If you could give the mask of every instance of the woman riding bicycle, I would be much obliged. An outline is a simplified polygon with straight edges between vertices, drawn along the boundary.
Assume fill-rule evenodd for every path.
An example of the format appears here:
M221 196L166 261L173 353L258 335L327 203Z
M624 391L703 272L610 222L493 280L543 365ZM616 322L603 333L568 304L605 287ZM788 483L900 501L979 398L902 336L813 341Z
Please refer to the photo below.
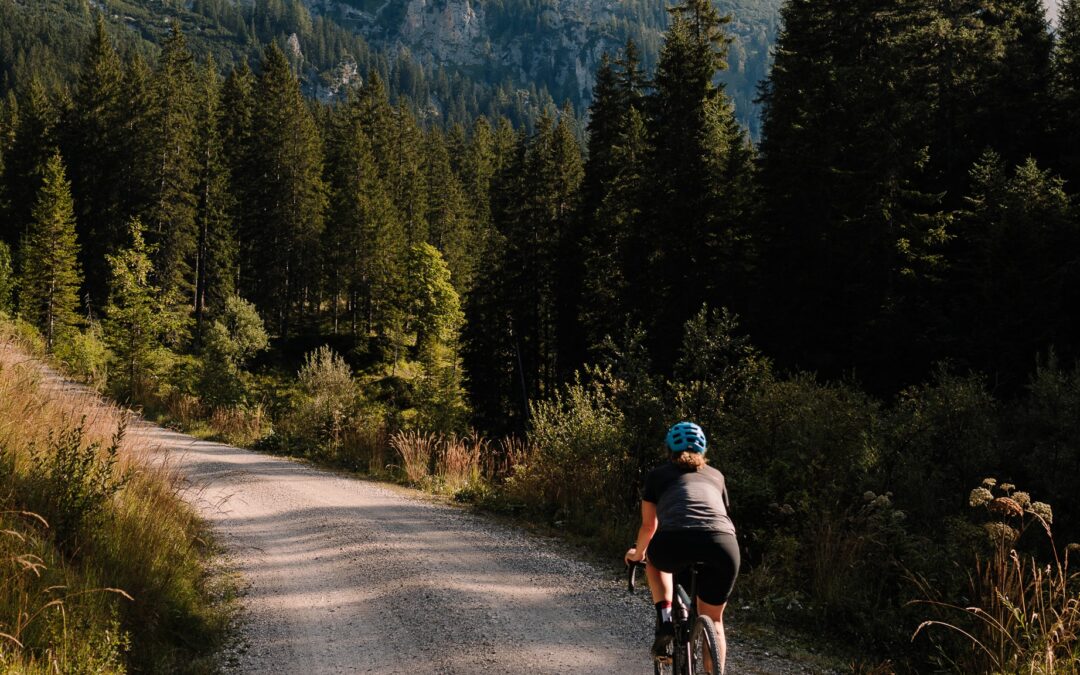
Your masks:
M722 674L726 658L726 641L722 620L723 611L733 588L740 564L740 556L733 523L728 514L728 497L723 473L707 465L704 457L707 447L706 435L697 424L682 422L669 429L666 439L671 461L649 472L645 480L641 509L642 520L635 544L624 556L628 563L646 560L648 581L657 612L656 638L653 645L654 655L665 651L674 634L671 616L673 593L673 576L697 563L703 563L697 582L697 608L699 614L711 617L715 623L718 641L717 648Z

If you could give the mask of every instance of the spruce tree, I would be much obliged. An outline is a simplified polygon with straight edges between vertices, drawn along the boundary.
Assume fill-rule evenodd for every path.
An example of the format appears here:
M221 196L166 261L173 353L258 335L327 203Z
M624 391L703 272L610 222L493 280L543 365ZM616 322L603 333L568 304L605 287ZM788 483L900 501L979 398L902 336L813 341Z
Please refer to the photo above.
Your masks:
M648 134L652 145L647 163L649 188L642 214L643 224L636 234L636 259L649 262L626 270L630 293L643 298L644 315L650 319L650 335L659 365L666 367L673 362L683 323L705 303L738 306L742 301L735 293L738 275L731 273L745 264L740 250L727 245L743 223L724 219L715 202L717 194L746 181L740 174L715 176L715 161L708 160L711 155L746 144L738 125L710 124L709 114L728 110L723 87L713 83L717 71L725 68L728 42L725 27L731 17L721 17L708 0L688 0L669 9L673 18L663 46L653 83L655 90L649 100ZM747 169L745 161L737 166Z
M152 250L145 242L143 225L135 218L129 225L129 244L116 254L106 257L111 270L108 304L105 309L104 327L106 339L116 360L118 377L113 382L118 394L127 401L141 401L151 385L150 380L158 363L165 336L174 330L168 324L171 316L165 309L160 289L153 284Z
M118 250L126 237L126 217L123 212L122 187L131 177L125 173L125 152L131 139L125 137L124 120L129 103L123 82L124 76L120 59L106 30L104 18L98 13L93 36L83 62L75 92L70 122L67 126L65 143L71 171L72 189L78 211L79 239L83 242L81 262L86 274L86 292L92 306L100 307L106 300L108 274L104 256Z
M331 316L334 333L338 332L342 295L351 334L355 337L374 331L384 335L387 330L387 314L394 312L397 300L394 282L405 256L405 235L381 176L363 120L362 99L355 96L345 108L337 112L328 145L330 201L328 224L325 232L326 248L325 256L331 300Z
M200 232L196 220L199 197L197 193L199 164L196 155L196 125L197 109L195 73L192 57L178 23L174 23L166 41L153 80L152 134L146 139L152 143L153 169L151 176L153 187L152 200L144 217L149 237L154 250L156 282L166 297L166 306L179 317L189 315L195 304L195 261ZM180 340L180 335L171 337L175 343Z
M1070 186L1075 186L1080 179L1080 130L1074 122L1075 111L1080 110L1080 0L1065 0L1060 7L1054 60L1055 74L1053 131L1059 154L1058 161L1064 177L1068 180Z
M259 142L254 144L251 161L252 201L246 206L254 211L252 221L258 228L245 234L243 255L249 266L242 275L244 296L252 298L280 336L288 336L308 317L319 277L318 250L324 223L326 200L323 172L322 144L314 118L301 93L299 84L282 52L274 43L266 49L255 97L256 103L252 127L259 132Z
M35 77L29 83L19 108L18 120L11 149L5 158L5 177L7 197L9 201L8 219L0 233L0 237L15 248L26 234L44 177L41 173L55 153L58 145L57 131L60 120L60 112L43 83Z
M222 118L220 83L216 65L211 57L204 67L198 82L197 94L198 106L196 119L198 172L196 188L198 199L196 214L197 242L195 253L195 293L194 314L197 336L201 335L207 315L215 315L224 310L226 301L235 295L236 237L232 217L235 208L229 182L230 176L221 136Z
M21 315L40 329L50 350L79 324L79 290L82 278L78 260L78 246L71 189L60 154L56 151L41 170L42 184L32 215L30 226L21 248L21 281L19 293L19 307Z
M428 191L426 220L428 232L428 241L438 249L449 269L452 282L460 295L468 294L473 282L477 236L475 226L469 214L465 193L457 174L453 170L445 139L438 130L433 129L425 135L425 172L424 181Z

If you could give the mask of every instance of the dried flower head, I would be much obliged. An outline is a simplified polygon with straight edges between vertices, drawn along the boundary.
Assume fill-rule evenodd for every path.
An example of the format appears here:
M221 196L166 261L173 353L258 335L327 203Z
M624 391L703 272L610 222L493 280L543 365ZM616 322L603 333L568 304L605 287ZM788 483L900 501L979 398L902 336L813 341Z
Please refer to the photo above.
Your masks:
M871 506L877 508L885 508L891 506L891 501L887 496L883 495L879 495L871 502Z
M1019 504L1009 497L999 497L990 502L988 509L993 513L1001 517L1018 517L1023 515L1024 511Z
M1051 506L1049 504L1042 502L1032 502L1028 510L1033 514L1039 517L1048 525L1053 524L1053 514Z
M969 504L973 509L984 505L993 500L993 496L989 489L984 487L980 487L972 490L969 496Z
M997 483L996 479L990 477L986 477L982 482L982 487L989 489L994 487Z
M865 502L872 502L876 498L876 494L872 491L867 491L863 493L863 498Z
M1002 545L1010 547L1015 543L1019 535L1015 529L1001 522L987 522L982 527L993 545Z
M1017 491L1012 494L1011 498L1016 502L1023 508L1029 507L1032 501L1029 493L1021 491Z
M1007 495L1016 489L1014 484L1008 483L1002 483L997 487Z
M1066 550L1071 553L1076 553L1080 552L1080 544L1075 543L1071 543L1067 545Z

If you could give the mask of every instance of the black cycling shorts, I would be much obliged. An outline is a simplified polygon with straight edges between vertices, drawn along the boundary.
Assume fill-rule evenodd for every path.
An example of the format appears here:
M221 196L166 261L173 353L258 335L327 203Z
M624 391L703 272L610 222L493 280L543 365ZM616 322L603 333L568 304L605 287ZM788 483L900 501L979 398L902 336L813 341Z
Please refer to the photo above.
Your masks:
M688 570L694 564L699 562L705 564L697 578L697 595L705 603L715 605L726 603L732 592L740 565L740 552L735 535L728 533L686 530L665 531L661 530L655 534L648 547L647 553L649 561L661 571L677 574ZM689 592L688 580L680 581Z

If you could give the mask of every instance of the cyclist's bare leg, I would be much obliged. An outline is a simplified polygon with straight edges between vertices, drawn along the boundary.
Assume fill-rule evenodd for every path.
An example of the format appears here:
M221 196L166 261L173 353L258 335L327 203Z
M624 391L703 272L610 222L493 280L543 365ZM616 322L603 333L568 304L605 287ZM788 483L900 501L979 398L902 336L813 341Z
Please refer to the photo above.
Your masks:
M697 603L698 611L699 615L708 616L713 619L715 625L717 637L717 650L720 663L719 673L722 675L725 671L726 663L726 637L722 620L725 604L714 605L703 602L699 597ZM705 659L708 660L708 654Z
M651 562L647 562L646 571L648 581L654 604L664 601L671 602L673 598L673 583L672 574L663 572L654 566Z

